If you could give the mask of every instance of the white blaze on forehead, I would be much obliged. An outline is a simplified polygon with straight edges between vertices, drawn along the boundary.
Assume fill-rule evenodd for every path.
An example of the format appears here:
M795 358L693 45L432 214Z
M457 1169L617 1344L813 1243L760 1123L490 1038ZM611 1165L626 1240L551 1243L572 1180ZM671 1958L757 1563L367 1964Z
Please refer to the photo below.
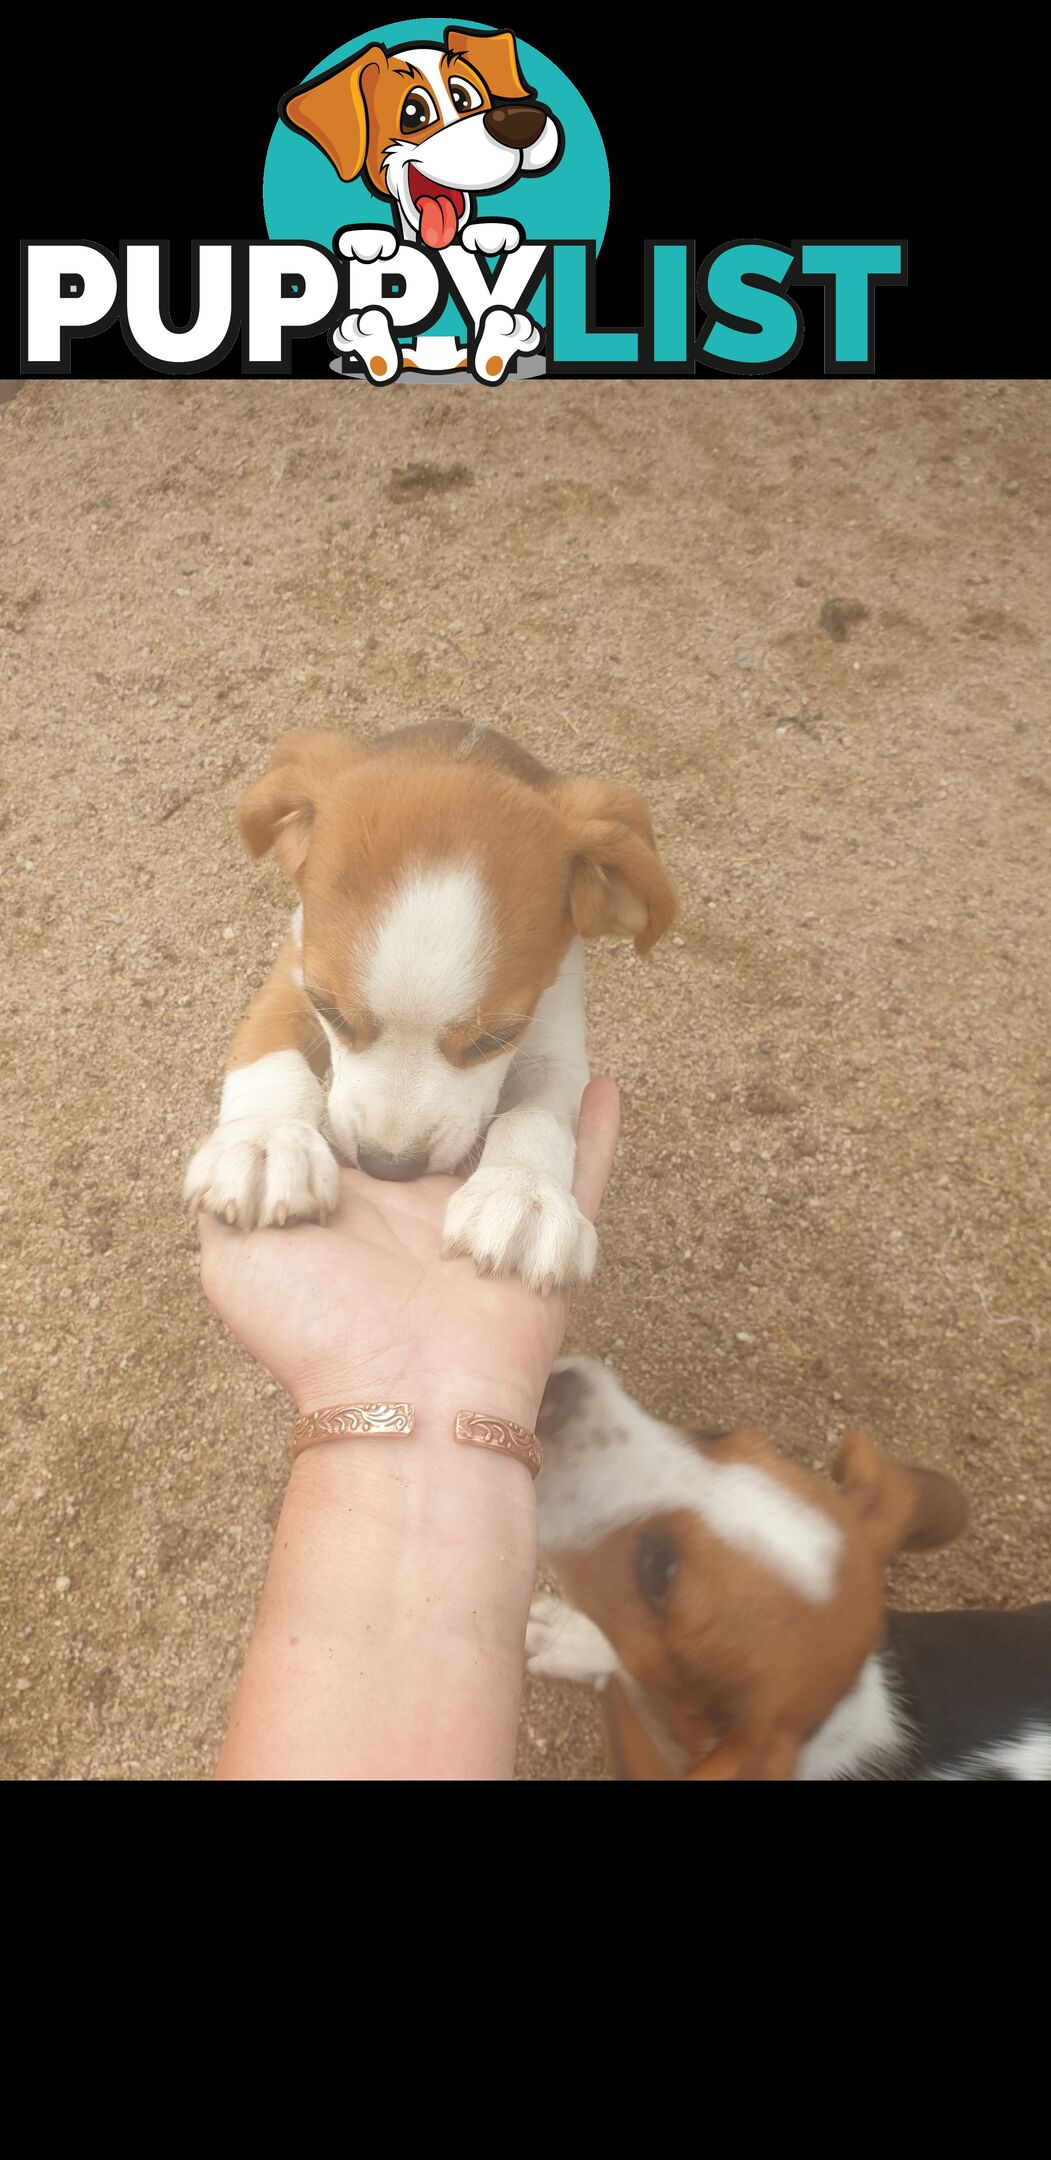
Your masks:
M801 1500L774 1475L752 1464L711 1460L680 1433L645 1414L604 1369L583 1361L569 1360L582 1374L586 1393L569 1414L564 1431L552 1442L538 1487L541 1544L550 1551L588 1549L616 1528L681 1509L694 1510L717 1536L768 1565L810 1602L825 1602L832 1593L842 1540L838 1526L820 1510Z
M362 984L364 1002L383 1027L401 1024L436 1035L451 1024L468 1017L481 996L493 947L493 927L490 907L480 879L469 863L452 868L410 874L389 900L374 929L364 961Z
M433 94L440 118L447 123L455 122L459 116L449 94L440 66L442 49L426 46L401 50L393 56L393 65L396 73L400 67L410 66L415 67L427 87ZM401 77L405 96L410 94L413 86L411 75Z

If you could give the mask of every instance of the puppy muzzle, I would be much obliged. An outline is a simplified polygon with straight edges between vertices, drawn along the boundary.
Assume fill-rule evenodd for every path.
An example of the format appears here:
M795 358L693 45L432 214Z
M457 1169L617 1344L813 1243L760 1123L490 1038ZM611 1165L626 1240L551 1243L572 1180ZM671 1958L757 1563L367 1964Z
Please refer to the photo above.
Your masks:
M556 1442L565 1431L582 1407L588 1391L588 1382L585 1374L572 1361L566 1360L556 1367L549 1377L536 1422L536 1431L545 1443Z

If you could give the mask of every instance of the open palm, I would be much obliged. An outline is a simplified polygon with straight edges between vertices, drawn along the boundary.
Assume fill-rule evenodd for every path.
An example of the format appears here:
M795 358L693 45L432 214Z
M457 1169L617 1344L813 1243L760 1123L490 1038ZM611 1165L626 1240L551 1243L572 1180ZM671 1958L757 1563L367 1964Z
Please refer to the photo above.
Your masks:
M431 1394L466 1407L491 1408L531 1426L565 1329L567 1298L532 1294L516 1278L479 1278L471 1261L441 1257L441 1229L456 1179L431 1176L410 1184L386 1184L349 1168L341 1172L339 1204L329 1223L240 1233L206 1215L200 1221L202 1282L207 1294L230 1328L304 1411L337 1403L402 1399ZM582 1211L595 1218L617 1143L618 1099L609 1080L596 1080L585 1091L580 1117L575 1194Z

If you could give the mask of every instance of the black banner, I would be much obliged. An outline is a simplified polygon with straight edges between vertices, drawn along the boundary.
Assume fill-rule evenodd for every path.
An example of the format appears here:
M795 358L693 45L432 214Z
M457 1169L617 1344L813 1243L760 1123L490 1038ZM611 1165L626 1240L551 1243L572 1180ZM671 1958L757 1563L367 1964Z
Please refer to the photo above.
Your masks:
M865 371L885 376L1041 376L1046 370L1031 260L1036 243L1036 213L1013 178L1028 129L1017 69L1006 104L987 55L963 89L930 57L920 77L874 14L855 18L841 50L825 31L772 39L741 17L731 33L689 20L535 9L513 20L517 37L547 55L577 86L599 127L610 165L612 207L591 293L597 325L644 325L652 268L645 243L657 239L686 243L692 272L738 241L760 242L796 257L786 282L801 334L773 365L776 372L813 378L835 372L829 281L800 275L803 242L902 244L902 281L871 285L872 349ZM250 16L189 11L132 37L83 19L61 36L56 54L27 60L9 277L16 278L14 241L88 240L118 256L124 241L166 242L171 324L192 320L196 289L195 241L264 242L262 171L281 96L348 40L372 35L372 20L342 8L297 11L286 27L254 27ZM75 377L146 373L118 315L99 335L73 337L68 371ZM290 341L289 372L324 376L333 358L324 327ZM230 376L246 371L243 324L232 322L229 346L205 371ZM4 373L40 372L19 345L14 304L6 313ZM690 374L716 379L720 361L691 345ZM692 311L691 336L701 341L710 313L703 294Z

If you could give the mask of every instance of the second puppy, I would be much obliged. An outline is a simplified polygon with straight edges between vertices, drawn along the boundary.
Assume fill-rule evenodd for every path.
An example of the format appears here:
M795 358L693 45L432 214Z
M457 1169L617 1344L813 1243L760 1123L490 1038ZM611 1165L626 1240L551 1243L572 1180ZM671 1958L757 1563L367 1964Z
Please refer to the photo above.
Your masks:
M325 1108L334 1142L345 1158L377 1178L402 1180L459 1169L480 1145L478 1165L449 1202L445 1246L543 1292L588 1279L595 1261L595 1233L572 1198L576 1119L586 1078L582 939L630 936L641 954L649 950L674 919L675 895L656 854L648 811L634 792L594 779L562 780L502 735L454 722L402 730L367 748L331 733L291 733L277 745L269 772L246 793L239 811L240 832L254 856L273 848L300 895L288 938L233 1037L217 1126L189 1165L186 1198L241 1228L323 1219L337 1202L337 1164L319 1129Z
M543 1595L534 1602L527 1643L530 1672L602 1686L613 1774L630 1780L1051 1779L1051 1603L1014 1611L886 1612L883 1572L896 1551L925 1551L955 1538L967 1520L964 1497L949 1477L891 1461L860 1432L845 1439L828 1479L785 1461L755 1433L683 1431L646 1415L602 1365L568 1358L555 1368L538 1421L546 1458L537 1487L542 1545L570 1604Z

